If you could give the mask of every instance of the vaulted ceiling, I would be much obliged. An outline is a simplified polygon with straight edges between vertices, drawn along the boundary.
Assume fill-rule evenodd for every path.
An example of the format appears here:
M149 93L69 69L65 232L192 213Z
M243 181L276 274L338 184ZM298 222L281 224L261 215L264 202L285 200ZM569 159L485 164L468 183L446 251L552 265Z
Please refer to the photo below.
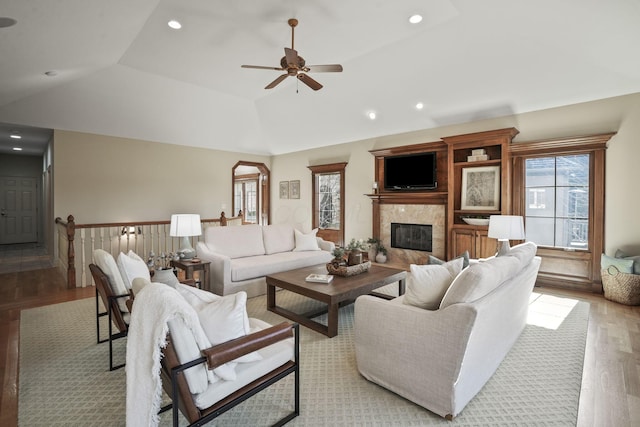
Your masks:
M68 130L249 153L276 154L481 119L548 108L626 94L640 92L640 2L633 0L395 0L136 0L3 0L0 17L16 20L16 25L0 28L0 124L0 136L24 126ZM316 93L293 77L271 90L263 88L283 72L240 68L243 63L278 67L284 48L292 46L288 18L298 18L294 47L309 64L342 63L344 72L309 74L325 86ZM171 18L182 22L181 30L173 30L166 25ZM410 24L407 19L415 13L424 16L420 24ZM374 121L366 116L372 110L378 115Z

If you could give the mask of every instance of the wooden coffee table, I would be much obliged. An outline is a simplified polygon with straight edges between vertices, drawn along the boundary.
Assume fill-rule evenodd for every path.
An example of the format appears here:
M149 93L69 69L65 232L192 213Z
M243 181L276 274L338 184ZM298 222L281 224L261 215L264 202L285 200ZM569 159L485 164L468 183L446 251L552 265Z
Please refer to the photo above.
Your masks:
M371 291L394 282L399 282L399 295L404 294L406 273L404 270L372 265L367 272L348 277L335 276L331 283L327 284L306 282L305 278L310 274L328 274L324 264L269 275L266 277L267 289L267 309L282 316L328 336L333 337L338 334L338 308L351 303L359 296L369 294L388 299L395 297ZM276 305L276 286L318 301L327 305L326 309L317 310L307 313L299 314L282 307ZM328 312L327 326L311 319Z

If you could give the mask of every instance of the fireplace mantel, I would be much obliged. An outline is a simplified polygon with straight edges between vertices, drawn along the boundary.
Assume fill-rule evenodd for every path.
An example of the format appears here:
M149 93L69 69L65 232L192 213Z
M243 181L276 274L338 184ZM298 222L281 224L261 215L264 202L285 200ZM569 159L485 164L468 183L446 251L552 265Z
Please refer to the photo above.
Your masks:
M448 192L444 191L422 191L418 192L402 191L388 191L375 194L367 194L368 197L372 199L372 201L382 204L438 204L447 205Z

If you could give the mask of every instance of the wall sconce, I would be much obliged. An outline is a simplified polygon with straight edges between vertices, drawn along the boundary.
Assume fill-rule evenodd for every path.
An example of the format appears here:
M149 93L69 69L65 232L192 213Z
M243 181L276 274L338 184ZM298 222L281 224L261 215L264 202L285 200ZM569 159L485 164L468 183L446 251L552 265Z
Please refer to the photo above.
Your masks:
M123 226L121 231L121 235L129 234L129 235L133 234L134 235L141 235L142 233L142 229L141 227L137 227L137 231L135 226Z

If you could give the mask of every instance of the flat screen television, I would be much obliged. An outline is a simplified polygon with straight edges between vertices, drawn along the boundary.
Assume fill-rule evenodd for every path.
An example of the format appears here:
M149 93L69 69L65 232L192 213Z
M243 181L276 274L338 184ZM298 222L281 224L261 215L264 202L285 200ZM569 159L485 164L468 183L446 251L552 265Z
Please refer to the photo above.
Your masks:
M428 152L426 153L419 153L385 157L384 160L384 186L385 190L412 190L433 189L437 188L436 161L436 152Z

